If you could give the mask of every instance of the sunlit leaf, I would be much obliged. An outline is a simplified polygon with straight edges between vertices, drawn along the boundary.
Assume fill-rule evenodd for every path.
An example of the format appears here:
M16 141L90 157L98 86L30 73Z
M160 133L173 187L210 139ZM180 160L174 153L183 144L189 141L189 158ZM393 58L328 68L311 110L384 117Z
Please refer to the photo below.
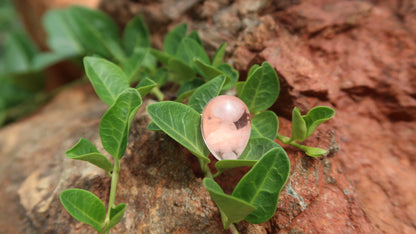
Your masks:
M79 221L90 225L98 232L102 232L103 223L105 216L105 207L102 201L96 196L92 193L88 191L80 189L68 189L63 191L60 195L60 199L62 204L69 214L73 217Z
M112 163L103 155L99 153L99 152L93 144L84 138L81 138L77 144L75 145L69 150L65 152L66 157L73 159L87 161L103 169L108 172L112 171L113 167Z
M247 216L246 215L245 220L251 223L263 223L270 219L275 213L280 192L288 179L290 168L289 160L285 152L282 148L276 148L267 152L255 165L240 181L237 185L232 194L233 196L243 200L257 208Z
M225 76L221 75L216 78L215 78L201 86L197 88L190 98L188 104L191 107L197 111L197 112L202 113L203 110L206 105L210 100L219 95L223 85L225 81Z
M211 161L208 159L209 151L204 142L202 137L200 124L201 122L201 117L199 113L190 107L181 103L166 101L165 102L155 103L150 105L146 108L149 115L154 123L168 135L193 153L197 157L206 162Z
M130 126L131 122L142 102L140 95L137 90L132 88L128 88L121 93L118 97L114 103L107 111L102 118L100 125L100 135L102 143L107 152L111 154L114 157L121 158L124 154L127 147L127 143Z
M86 73L93 86L96 93L103 101L109 105L113 104L119 94L124 90L129 87L129 83L125 74L118 66L105 59L100 58L96 57L84 57L84 65Z
M216 205L217 205L220 211L223 225L224 229L228 229L228 228L232 223L236 223L242 220L256 208L245 201L229 195L225 194L219 185L212 179L208 178L204 178L203 183L205 188L207 189Z

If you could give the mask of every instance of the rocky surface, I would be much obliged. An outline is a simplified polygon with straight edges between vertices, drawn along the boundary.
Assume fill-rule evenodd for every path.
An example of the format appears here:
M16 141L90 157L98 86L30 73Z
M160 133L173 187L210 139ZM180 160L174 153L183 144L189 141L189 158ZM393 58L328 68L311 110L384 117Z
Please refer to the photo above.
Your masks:
M304 113L313 106L326 105L336 108L336 118L321 126L305 144L329 149L329 154L321 158L311 158L293 147L286 147L291 163L291 176L281 195L277 212L270 221L260 225L238 224L237 228L244 233L416 233L416 205L414 193L416 185L416 4L412 1L331 1L327 0L269 1L213 1L175 0L147 1L111 1L103 0L99 6L108 12L123 26L135 13L142 13L152 32L154 45L160 48L166 31L179 22L188 21L191 28L200 31L206 47L212 51L223 41L227 41L229 59L241 72L242 80L252 64L268 61L275 67L281 82L281 96L273 108L280 116L280 134L290 135L290 113L295 104ZM58 200L58 193L67 187L78 187L87 189L106 199L109 181L103 172L85 163L65 159L64 152L82 136L99 145L98 124L106 106L93 95L91 89L83 87L65 91L35 115L0 130L0 183L4 189L0 190L0 209L9 211L0 213L0 229L10 233L48 233L91 232L63 211ZM147 116L140 110L133 124L127 155L123 158L118 200L129 204L121 224L116 227L117 232L162 233L171 232L222 233L219 215L208 194L201 187L201 182L194 158L163 134L150 132L145 129ZM241 174L239 170L226 173L218 179L232 182Z

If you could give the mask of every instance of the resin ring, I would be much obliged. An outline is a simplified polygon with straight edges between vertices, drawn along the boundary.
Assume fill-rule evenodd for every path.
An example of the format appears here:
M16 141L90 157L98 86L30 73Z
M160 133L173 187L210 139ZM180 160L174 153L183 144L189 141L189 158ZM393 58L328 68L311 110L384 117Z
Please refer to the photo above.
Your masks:
M234 96L228 95L222 95L214 98L208 102L203 111L202 114L201 128L203 137L206 144L211 153L219 160L226 159L237 159L243 152L249 140L251 131L251 122L249 110L243 101Z

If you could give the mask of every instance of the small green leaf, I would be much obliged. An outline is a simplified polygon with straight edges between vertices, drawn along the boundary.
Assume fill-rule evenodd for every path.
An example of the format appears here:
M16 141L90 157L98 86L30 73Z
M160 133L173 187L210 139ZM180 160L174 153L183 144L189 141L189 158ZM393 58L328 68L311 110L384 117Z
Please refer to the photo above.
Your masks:
M270 111L264 111L266 112L262 112L259 114L254 116L251 121L251 137L265 137L274 140L276 137L278 131L279 125L278 117L277 116L274 112Z
M32 69L35 71L41 71L48 67L61 61L67 59L72 56L64 53L58 52L59 53L51 52L46 52L44 53L40 53L36 54L33 60Z
M293 111L292 112L292 135L291 140L300 141L301 141L305 140L307 131L307 127L305 122L301 115L301 114L298 108L294 107Z
M177 83L182 84L187 81L189 81L195 78L196 74L194 70L189 66L180 60L175 58L171 58L173 59L170 59L167 66L171 76L172 81L176 82Z
M251 113L256 113L264 110L268 108L273 105L279 95L280 89L279 81L276 73L273 67L269 63L265 62L259 67L250 75L245 84L241 93L240 98L245 102L249 109Z
M248 80L260 66L261 65L255 64L253 65L252 65L248 73L247 78Z
M37 52L37 50L33 42L29 38L29 37L21 33L11 33L7 38L4 47L4 56L2 56L2 61L4 67L5 73L26 73L32 71L32 62L33 58Z
M151 44L150 39L150 34L148 29L141 16L137 16L131 20L127 25L124 31L123 37L123 41L122 42L127 55L131 55L135 48L146 48L150 47Z
M307 114L308 115L302 116L302 117L306 124L307 130L306 136L305 138L309 137L316 129L320 124L328 120L334 116L335 112L332 108L324 106L319 106L311 109Z
M277 206L279 195L289 176L290 167L290 163L285 151L281 148L276 148L267 152L245 176L240 181L237 185L232 194L233 196L243 200L256 207L256 209L247 216L244 219L250 223L263 223L270 219L275 213Z
M148 55L149 51L147 48L140 48L140 47L135 49L134 50L130 57L128 57L125 61L124 60L122 65L128 81L132 82L137 80L137 75L140 70L143 69L143 64L147 55Z
M304 146L303 145L302 150L304 150L307 155L313 157L319 157L327 153L327 150L321 149L322 148L308 147Z
M146 108L149 115L153 122L163 130L168 135L193 153L197 157L207 163L211 160L208 159L209 151L204 142L202 137L200 124L201 122L201 117L199 113L190 107L181 103L166 101L164 102L151 104Z
M167 34L164 40L163 47L163 51L168 54L171 55L175 55L182 40L186 35L187 29L187 23L183 23L178 25Z
M202 113L203 110L206 104L213 98L219 95L220 92L225 81L225 75L221 75L216 78L215 78L201 86L197 88L189 100L188 105L197 111L197 112Z
M215 166L218 172L216 173L221 173L225 171L226 170L238 167L250 166L254 166L257 162L259 160L239 160L241 159L235 160L229 160L225 159L216 162Z
M125 203L122 203L113 208L111 208L110 213L110 222L107 227L106 227L104 231L107 231L113 227L120 222L123 217L124 213L125 213L126 205Z
M180 43L177 51L175 57L179 59L187 65L193 68L195 72L202 73L194 62L194 59L199 59L203 62L210 65L210 61L208 56L203 47L199 44L194 39L187 37L186 37L182 39L181 43Z
M103 155L99 153L99 152L93 144L89 141L84 138L81 138L77 144L75 145L69 150L65 152L66 157L73 159L87 161L103 169L107 172L111 172L113 168L113 167L110 161Z
M235 85L237 93L240 98L241 94L241 93L245 83L245 81L239 81L238 83L237 81Z
M168 69L166 68L156 68L155 72L154 73L151 77L151 79L155 81L159 87L164 86L166 84L168 77Z
M210 194L213 200L218 207L220 211L224 229L228 229L231 224L239 222L242 220L256 208L245 201L229 195L225 194L221 188L213 179L209 178L203 178L203 184Z
M111 105L113 104L119 94L124 90L129 87L129 83L126 77L124 72L116 65L105 59L100 58L96 57L84 57L84 65L87 75L93 86L96 93L106 104Z
M259 138L255 138L251 137L245 149L239 158L239 160L258 160L267 152L274 148L281 148L281 146L272 140L268 138L261 137Z
M74 56L83 54L85 51L82 44L78 39L70 24L70 17L68 9L54 9L46 12L43 18L43 25L45 30L47 34L47 43L49 48L53 51L58 52L61 54L66 54Z
M205 83L202 79L197 78L190 81L188 81L181 85L181 86L178 91L176 101L178 102L182 102L187 98L191 96L196 89L197 88Z
M150 53L158 60L162 63L166 65L168 65L170 59L174 58L174 56L168 54L168 53L160 51L156 49L150 48Z
M107 111L102 118L100 125L100 135L102 143L107 152L111 154L114 157L121 158L124 154L127 147L127 143L130 126L131 122L142 102L140 95L136 89L128 88L120 94L114 103Z
M229 64L224 63L217 66L217 69L223 72L227 77L228 78L225 83L223 87L223 90L227 90L232 88L235 85L239 78L239 74L237 70L236 70Z
M119 43L119 35L117 26L109 16L100 11L78 6L71 6L68 10L69 17L66 19L69 19L71 24L71 28L77 36L78 40L82 43L85 50L109 58L117 58L120 62L125 57L124 52Z
M215 166L220 174L225 170L237 167L249 166L253 166L265 153L274 148L280 148L282 147L270 139L261 137L262 138L250 138L250 139L245 149L240 157L236 160L221 160L216 162Z
M151 90L152 89L158 85L152 80L148 78L144 78L136 87L141 97L143 97L147 95Z
M101 232L103 227L103 223L105 216L105 207L102 201L96 196L92 193L88 191L80 189L68 189L63 191L60 195L60 199L62 204L69 214L79 221L91 225L97 232Z
M214 56L212 61L212 65L215 67L219 65L223 62L225 55L227 43L225 42L220 45L220 46L217 50Z
M197 31L195 30L194 30L190 32L187 37L188 37L194 40L199 44L202 46L203 46L202 40L201 39Z
M199 59L194 59L194 62L198 67L202 73L203 76L208 80L210 80L220 75L225 75L224 73L213 66L205 63L203 62Z
M147 128L152 131L162 131L162 129L161 129L152 121L148 124Z

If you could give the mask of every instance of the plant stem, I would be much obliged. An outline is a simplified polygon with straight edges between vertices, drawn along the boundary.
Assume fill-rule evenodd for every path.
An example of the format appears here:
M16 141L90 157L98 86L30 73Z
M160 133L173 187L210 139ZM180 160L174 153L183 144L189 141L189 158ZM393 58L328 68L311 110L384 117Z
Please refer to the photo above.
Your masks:
M164 97L164 95L159 88L160 87L155 87L149 92L152 94L156 96L156 97L159 101L163 101Z
M278 134L276 136L277 140L278 139L285 144L290 144L291 141L292 143L291 138Z
M111 178L111 185L109 199L108 203L107 212L104 223L105 224L104 227L106 227L110 222L110 216L111 208L113 208L115 203L115 199L117 186L119 176L120 168L120 161L119 159L115 157L114 160L114 165L112 174Z
M229 227L231 233L234 234L239 234L239 233L237 229L234 224L231 224Z

